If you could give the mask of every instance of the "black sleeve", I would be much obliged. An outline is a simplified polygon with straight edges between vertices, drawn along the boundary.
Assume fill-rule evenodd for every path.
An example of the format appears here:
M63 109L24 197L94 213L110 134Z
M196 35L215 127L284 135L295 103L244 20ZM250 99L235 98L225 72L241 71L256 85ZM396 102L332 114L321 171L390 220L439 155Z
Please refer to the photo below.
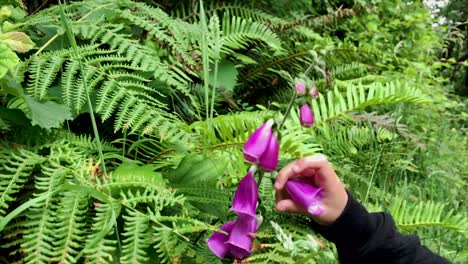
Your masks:
M368 213L366 209L348 193L348 202L342 214L332 225L327 227L317 224L313 224L313 228L324 237L335 244L337 248L340 262L344 264L356 263L363 264L369 263L419 264L446 264L450 262L432 252L420 244L419 238L415 235L405 236L399 233L396 229L394 221L390 214L384 213Z

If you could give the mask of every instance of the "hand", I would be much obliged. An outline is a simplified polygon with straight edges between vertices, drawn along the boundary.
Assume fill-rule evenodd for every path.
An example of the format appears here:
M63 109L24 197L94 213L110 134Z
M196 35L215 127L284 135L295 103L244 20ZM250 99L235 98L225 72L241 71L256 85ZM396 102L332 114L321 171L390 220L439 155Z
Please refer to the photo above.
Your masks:
M274 185L276 192L276 210L282 212L290 212L301 213L312 217L317 223L324 225L331 225L342 213L347 203L348 197L346 190L325 156L321 154L317 154L312 156L306 157L295 161L289 164L280 171L277 177ZM306 209L298 205L291 200L284 186L288 179L298 177L309 180L317 187L322 187L324 213L318 216L314 216L307 213Z

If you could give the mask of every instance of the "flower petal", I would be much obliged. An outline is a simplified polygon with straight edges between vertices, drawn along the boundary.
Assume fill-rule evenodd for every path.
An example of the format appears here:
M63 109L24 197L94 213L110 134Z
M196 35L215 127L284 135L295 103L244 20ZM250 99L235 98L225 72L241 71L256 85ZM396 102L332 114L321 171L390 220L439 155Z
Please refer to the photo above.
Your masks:
M254 238L254 237L251 235L257 231L257 220L255 216L253 217L249 215L239 215L239 216L232 230L226 243L231 246L231 250L234 246L238 248L233 250L235 251L231 251L231 253L236 254L240 256L240 249L250 254Z
M307 212L312 215L319 215L323 213L322 195L321 194L322 188L317 188L313 186L309 182L299 179L289 179L286 184L286 189L292 200L301 206L301 207L306 208Z
M302 105L300 109L300 121L303 127L310 127L313 125L314 121L314 116L312 111L308 103L306 103Z
M217 256L222 259L226 256L230 249L230 245L225 243L228 239L231 232L235 224L235 221L230 221L219 228L222 230L228 233L228 235L218 232L214 232L212 236L207 240L207 244L210 250Z
M272 133L273 120L270 119L256 130L250 137L247 141L244 146L244 156L246 160L251 163L259 163L259 160L266 150L270 141L271 136L273 132Z
M268 147L264 154L261 156L259 164L261 169L265 170L266 171L273 171L277 168L279 155L279 146L278 139L276 135L277 134L272 134Z
M250 170L246 176L241 180L234 196L233 203L231 210L235 212L240 216L242 214L248 215L252 217L256 217L256 210L258 202L258 189L257 184L254 178L254 171Z
M230 248L230 254L235 258L239 260L243 259L252 253L251 252L251 251L244 250L244 249L234 246L231 245Z

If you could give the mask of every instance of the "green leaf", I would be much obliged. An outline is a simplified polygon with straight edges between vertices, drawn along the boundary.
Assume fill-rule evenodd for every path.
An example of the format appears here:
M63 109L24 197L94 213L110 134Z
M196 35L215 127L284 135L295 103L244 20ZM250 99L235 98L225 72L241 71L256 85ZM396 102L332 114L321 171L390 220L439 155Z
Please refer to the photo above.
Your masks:
M228 60L224 60L219 63L218 69L217 80L216 84L217 88L221 88L227 91L233 91L235 84L236 86L238 73L234 63ZM210 85L214 86L214 72L210 72Z
M20 61L17 55L4 44L0 44L0 78L2 78L8 71L9 70L16 66L19 62Z
M0 42L2 42L8 46L12 49L17 52L23 53L28 51L34 47L34 43L33 42L29 37L29 36L22 32L8 32L1 35L0 36Z
M128 162L124 162L116 168L112 175L113 179L118 182L139 181L139 179L145 179L145 181L154 185L165 187L165 183L162 177L161 173L154 171L151 165L145 165L141 166L135 163Z
M30 110L30 117L32 121L32 125L37 125L43 128L58 128L66 120L71 120L72 116L67 106L50 101L44 102L40 102L29 96L24 95L24 98Z
M225 161L206 157L202 155L198 154L192 154L187 156L181 161L179 165L172 173L171 183L183 186L189 186L198 183L212 183L216 181L224 172L227 165Z

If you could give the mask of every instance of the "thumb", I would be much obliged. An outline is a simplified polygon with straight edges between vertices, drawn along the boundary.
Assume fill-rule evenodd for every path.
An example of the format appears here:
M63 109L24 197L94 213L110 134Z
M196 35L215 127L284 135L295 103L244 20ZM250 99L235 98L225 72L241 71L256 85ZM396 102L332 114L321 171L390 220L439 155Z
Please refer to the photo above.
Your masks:
M277 202L276 206L276 210L279 212L302 212L305 210L299 206L290 199L285 199Z

